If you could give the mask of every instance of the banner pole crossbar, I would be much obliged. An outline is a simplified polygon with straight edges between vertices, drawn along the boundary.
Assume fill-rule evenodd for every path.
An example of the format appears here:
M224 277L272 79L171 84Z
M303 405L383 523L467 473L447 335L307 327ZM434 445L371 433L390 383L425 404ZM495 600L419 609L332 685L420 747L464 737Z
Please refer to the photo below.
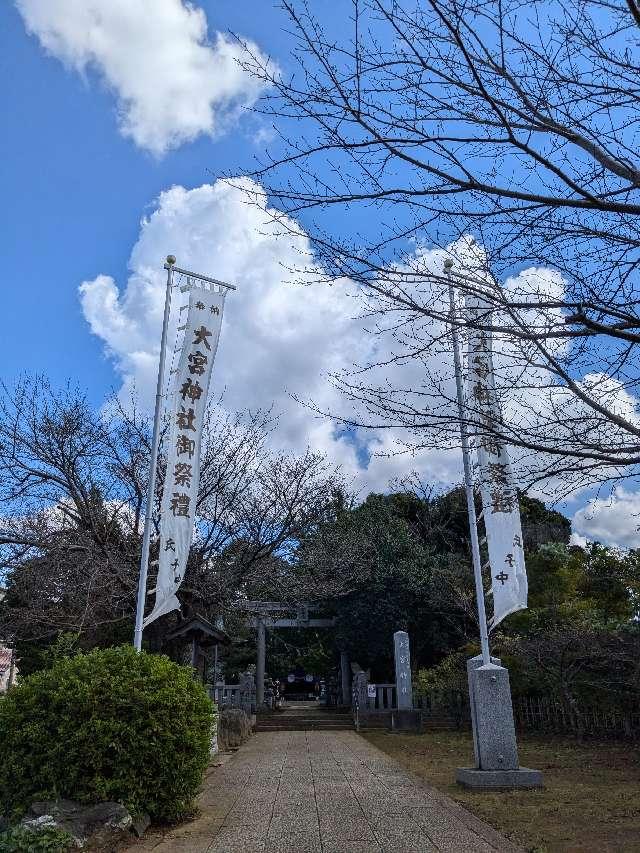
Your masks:
M210 283L232 290L238 289L235 285L200 274L180 268L174 265L172 268L174 272L200 281L204 281ZM169 265L165 263L163 268L170 269Z

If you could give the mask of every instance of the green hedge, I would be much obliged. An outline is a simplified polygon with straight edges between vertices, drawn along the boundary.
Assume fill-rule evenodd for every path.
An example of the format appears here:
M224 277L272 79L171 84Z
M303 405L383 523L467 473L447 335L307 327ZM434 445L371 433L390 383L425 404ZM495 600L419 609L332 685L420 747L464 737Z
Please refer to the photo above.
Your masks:
M75 849L75 843L73 837L68 833L62 830L48 827L39 830L18 826L0 834L0 853L66 853Z
M59 660L51 669L32 674L0 700L0 728L3 754L0 763L0 813L13 820L21 816L32 801L60 797L87 803L111 800L123 803L133 813L148 812L154 820L175 820L188 811L201 783L209 757L214 708L201 684L194 680L192 669L177 665L165 657L137 652L129 645Z

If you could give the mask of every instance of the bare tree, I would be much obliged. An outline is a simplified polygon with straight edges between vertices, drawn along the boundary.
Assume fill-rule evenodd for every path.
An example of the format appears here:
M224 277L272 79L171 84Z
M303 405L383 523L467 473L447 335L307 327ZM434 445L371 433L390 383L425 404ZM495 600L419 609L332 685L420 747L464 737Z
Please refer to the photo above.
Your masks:
M150 449L148 420L132 406L126 408L114 399L98 413L76 389L55 390L44 378L23 379L13 389L3 385L0 400L0 571L8 590L0 609L0 636L14 640L51 638L66 631L83 634L87 642L129 631L135 610L146 485ZM274 453L267 444L276 421L266 412L231 415L214 404L209 409L202 453L202 474L196 530L181 596L184 612L216 613L229 606L245 587L272 576L274 564L283 572L293 544L325 516L335 492L344 487L340 475L321 456L308 452L298 456ZM158 545L152 544L151 587ZM163 481L161 476L156 497L155 525ZM157 624L151 630L161 635L165 628Z
M638 159L640 8L634 0L520 3L516 0L354 0L338 39L325 30L306 2L282 4L293 32L296 72L287 77L256 57L247 67L271 84L262 109L274 118L281 135L274 154L254 172L280 210L282 229L297 229L291 214L303 215L314 247L314 268L321 280L351 279L359 286L372 326L392 339L384 362L336 379L347 395L365 406L351 418L353 423L406 429L410 447L453 442L456 428L451 388L441 368L449 345L445 332L449 309L442 260L454 258L458 294L485 298L489 309L472 320L461 310L456 323L492 332L498 354L498 385L514 402L494 431L522 449L523 468L530 480L571 476L583 483L637 475L640 452L637 352L640 336L638 280L640 191L640 163ZM324 226L323 212L340 206L378 216L373 239L358 233L340 237ZM403 382L392 369L414 362L422 369L422 378ZM481 428L471 409L471 426ZM321 222L308 224L311 211Z

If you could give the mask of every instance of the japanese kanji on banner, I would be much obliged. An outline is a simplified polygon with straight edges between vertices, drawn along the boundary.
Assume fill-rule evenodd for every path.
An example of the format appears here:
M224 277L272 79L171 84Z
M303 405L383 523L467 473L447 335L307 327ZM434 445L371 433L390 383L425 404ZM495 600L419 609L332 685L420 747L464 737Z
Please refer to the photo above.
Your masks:
M471 328L469 338L468 361L468 405L470 420L477 423L475 438L481 497L492 581L494 614L489 624L490 629L494 628L509 614L527 607L527 581L520 516L516 489L513 484L510 462L507 448L494 433L501 419L499 403L496 396L491 331ZM469 324L490 325L491 305L479 296L466 295L465 301Z
M154 610L144 620L145 627L160 616L180 607L176 594L184 577L193 532L200 473L200 446L210 379L219 339L224 305L224 294L199 288L192 288L189 293L189 301L183 345L168 408L170 420L166 458L167 468L161 505L159 562Z

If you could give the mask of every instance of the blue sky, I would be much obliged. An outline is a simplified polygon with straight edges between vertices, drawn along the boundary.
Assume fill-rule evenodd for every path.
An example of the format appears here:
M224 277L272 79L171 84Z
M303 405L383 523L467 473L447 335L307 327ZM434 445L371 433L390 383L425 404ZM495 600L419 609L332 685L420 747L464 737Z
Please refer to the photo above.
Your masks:
M104 274L124 293L131 264L130 253L141 235L140 218L154 214L161 194L176 186L194 194L221 174L250 168L267 144L274 149L274 139L263 119L247 112L214 137L206 133L159 154L125 136L119 127L117 91L105 81L105 67L94 60L78 70L60 45L47 43L47 33L58 26L67 42L83 40L81 5L62 0L20 0L0 6L2 94L8 120L0 140L3 184L9 200L0 214L5 254L5 309L1 342L2 378L10 383L21 373L44 373L56 384L77 383L98 406L111 391L120 389L127 358L104 330L89 322L78 294L80 284ZM328 424L319 425L287 395L323 381L320 370L343 356L328 354L327 330L349 318L355 309L322 296L311 313L319 318L315 326L300 329L300 340L310 345L297 387L286 385L285 373L291 372L288 353L281 354L271 340L258 341L253 328L256 362L270 361L269 375L257 383L266 391L258 398L246 393L247 385L220 365L221 385L230 388L234 408L272 404L282 416L284 446L301 451L308 443L326 451L353 472L368 455L368 442L354 443L352 437ZM283 31L284 17L277 5L257 0L240 4L224 0L194 4L206 17L210 42L218 32L239 34L286 69L289 58L289 35ZM177 251L195 194L182 205L181 225L157 244L149 237L142 253L157 269L159 287L165 253L176 252L182 265L225 278L225 252ZM263 289L268 302L288 252L284 249L270 258L271 279ZM325 3L322 10L331 24L339 25L347 3ZM202 241L216 238L206 227L217 214L210 198L198 235ZM179 0L136 0L131 5L153 9L182 7ZM134 376L142 397L148 402L155 379L148 373ZM306 305L304 298L287 301L291 327L295 327ZM388 465L371 487L382 487L399 472ZM260 246L245 246L249 262L259 265ZM110 7L109 0L90 0L84 5L98 11ZM258 234L267 223L248 219L244 226ZM151 330L151 349L157 346L159 331L156 315ZM139 75L146 74L144 43L138 57ZM245 215L225 212L230 226ZM29 307L29 334L26 346L24 316ZM79 23L75 31L66 22L75 15ZM117 0L112 4L126 9L128 3ZM349 338L336 329L338 341Z
M340 407L325 375L371 356L375 345L352 318L356 310L348 294L287 287L286 269L310 248L304 238L288 240L270 222L266 197L250 210L233 191L214 182L219 174L242 171L263 149L270 130L258 116L230 111L221 92L233 102L254 100L255 84L236 75L236 63L209 70L231 44L217 41L217 33L236 32L285 69L289 66L291 46L282 11L265 0L201 0L186 11L180 0L20 0L0 5L3 129L0 138L0 165L5 201L1 214L4 284L4 308L0 341L3 380L11 382L22 372L46 374L56 384L75 381L98 406L109 392L134 384L146 402L151 398L160 321L164 256L172 250L184 266L241 283L228 305L216 372L219 389L226 388L225 405L233 409L274 403L281 416L279 439L289 450L320 449L343 466L362 489L381 488L417 467L428 482L450 483L458 480L460 463L458 450L431 452L418 460L396 457L377 460L363 473L361 461L374 451L394 451L389 432L346 435L293 402L290 394L308 395L327 410ZM312 5L333 28L345 31L348 3L328 0ZM358 213L358 229L375 228L375 218ZM175 126L182 135L172 147L162 135ZM208 118L220 129L212 135L205 128ZM349 221L336 212L333 227ZM210 87L209 101L199 90Z
M5 309L1 350L3 377L10 378L22 371L43 371L59 382L73 376L98 401L115 381L112 365L102 356L103 344L88 333L77 296L78 283L102 270L124 280L130 250L137 237L140 217L160 192L175 183L194 187L211 179L211 175L249 161L255 152L250 121L244 127L215 141L205 136L160 158L140 150L117 132L115 99L92 71L86 80L43 51L36 37L27 34L22 18L12 3L0 4L0 31L2 35L1 82L5 119L0 141L0 167L5 195L0 232L3 236ZM279 13L267 2L203 2L211 29L233 30L255 40L267 51L278 55L284 50ZM25 347L23 316L32 297L37 300L38 310L32 316L35 329Z

